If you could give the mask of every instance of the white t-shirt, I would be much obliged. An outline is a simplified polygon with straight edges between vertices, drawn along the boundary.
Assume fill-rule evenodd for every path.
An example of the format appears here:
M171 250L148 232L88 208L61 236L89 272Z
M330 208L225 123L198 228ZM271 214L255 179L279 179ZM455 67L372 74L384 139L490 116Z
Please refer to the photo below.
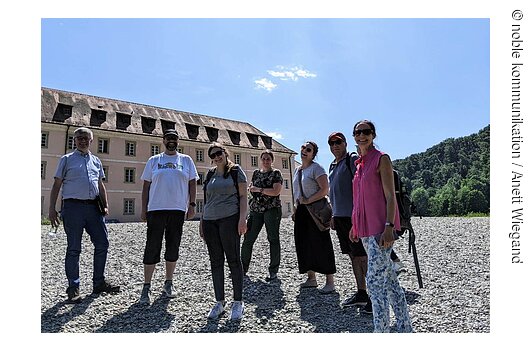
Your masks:
M148 160L141 177L142 180L151 182L149 193L148 206L147 211L164 210L179 210L186 211L189 203L189 180L198 179L197 171L192 159L187 155L178 153L175 155L169 155L162 153L151 157Z

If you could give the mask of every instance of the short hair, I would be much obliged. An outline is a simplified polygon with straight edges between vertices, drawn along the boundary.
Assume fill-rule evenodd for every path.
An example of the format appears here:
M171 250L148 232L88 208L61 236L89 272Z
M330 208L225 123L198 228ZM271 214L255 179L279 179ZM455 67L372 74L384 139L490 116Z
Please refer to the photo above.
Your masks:
M79 127L81 128L77 128L74 132L74 137L75 137L82 134L86 134L90 135L90 138L92 141L93 137L93 133L89 128L83 127Z

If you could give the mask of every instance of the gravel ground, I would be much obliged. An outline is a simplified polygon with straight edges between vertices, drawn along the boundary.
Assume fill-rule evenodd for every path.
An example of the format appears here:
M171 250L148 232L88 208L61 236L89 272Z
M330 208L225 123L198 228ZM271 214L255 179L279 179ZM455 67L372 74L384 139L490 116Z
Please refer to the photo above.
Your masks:
M48 236L49 226L41 226L41 333L143 333L147 332L164 333L184 332L193 333L227 332L260 333L300 333L309 332L328 333L373 332L372 318L359 313L357 308L341 308L339 303L356 290L349 258L341 254L336 234L332 231L337 267L335 278L336 293L321 295L315 289L301 290L297 286L306 279L298 273L294 244L293 225L291 219L283 219L281 227L282 258L278 281L266 282L268 259L268 244L264 228L255 244L248 280L244 284L245 315L241 321L230 321L227 313L217 321L207 320L206 316L214 301L213 289L206 246L198 235L198 221L186 222L174 279L179 297L169 300L161 295L164 276L163 264L158 264L152 283L152 305L140 306L138 300L143 281L143 269L142 260L145 241L145 223L108 224L110 245L106 271L107 279L122 286L118 295L91 296L92 248L88 235L84 235L80 269L82 302L76 305L66 304L66 280L64 271L65 235L61 228L55 237ZM408 270L399 275L400 283L405 290L413 326L416 332L431 333L490 332L489 218L413 218L421 272L424 288L419 288L412 255L407 252L408 238L401 239L395 243L395 249ZM232 301L231 282L226 278L225 283L228 308ZM317 274L319 286L323 285L326 277ZM228 279L228 267L225 271Z

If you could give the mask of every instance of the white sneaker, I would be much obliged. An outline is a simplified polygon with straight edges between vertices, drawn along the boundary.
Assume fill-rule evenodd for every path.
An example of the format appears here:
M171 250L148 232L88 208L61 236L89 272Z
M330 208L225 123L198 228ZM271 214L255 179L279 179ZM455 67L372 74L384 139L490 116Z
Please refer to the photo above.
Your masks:
M224 301L218 301L220 302L216 302L216 303L209 313L208 315L208 319L217 319L225 312L224 307Z
M244 311L244 305L242 301L234 301L231 308L231 314L230 319L233 320L239 320L242 318Z

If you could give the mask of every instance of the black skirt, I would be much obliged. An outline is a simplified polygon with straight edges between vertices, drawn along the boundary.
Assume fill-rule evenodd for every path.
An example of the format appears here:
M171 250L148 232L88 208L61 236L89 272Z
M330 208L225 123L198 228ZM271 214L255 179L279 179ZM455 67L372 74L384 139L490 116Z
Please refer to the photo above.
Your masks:
M298 262L299 272L306 273L311 270L312 271L324 274L332 274L336 273L335 257L329 229L325 231L320 231L314 222L305 205L299 205L296 210L295 218L294 231L295 244Z

